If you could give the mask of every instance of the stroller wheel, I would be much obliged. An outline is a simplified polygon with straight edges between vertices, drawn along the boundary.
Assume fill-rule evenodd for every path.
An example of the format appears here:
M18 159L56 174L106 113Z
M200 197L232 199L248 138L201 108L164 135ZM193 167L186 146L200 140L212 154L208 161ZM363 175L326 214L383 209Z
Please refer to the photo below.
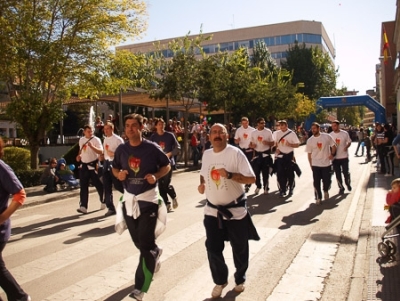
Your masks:
M395 255L397 251L396 245L391 241L390 240L386 240L385 242L386 244L389 248L389 255Z
M385 242L380 242L378 245L378 251L380 254L380 255L384 257L388 255L390 251L389 246L384 243Z

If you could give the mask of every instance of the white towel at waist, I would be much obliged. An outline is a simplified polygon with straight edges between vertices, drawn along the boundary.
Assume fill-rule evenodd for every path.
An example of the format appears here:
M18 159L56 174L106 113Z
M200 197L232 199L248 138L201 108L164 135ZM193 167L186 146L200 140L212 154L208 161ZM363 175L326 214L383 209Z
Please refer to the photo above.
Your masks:
M132 216L135 219L139 217L140 215L140 210L138 202L139 200L142 201L150 202L156 204L158 204L158 185L154 188L149 190L138 195L135 195L130 193L126 190L124 189L123 201L125 202L125 206L127 213L128 216Z

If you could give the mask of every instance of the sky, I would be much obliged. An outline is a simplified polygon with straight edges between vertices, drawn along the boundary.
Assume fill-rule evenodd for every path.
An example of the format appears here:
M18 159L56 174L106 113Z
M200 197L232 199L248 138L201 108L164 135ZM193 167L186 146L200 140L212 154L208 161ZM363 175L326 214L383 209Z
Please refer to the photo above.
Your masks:
M143 33L141 38L128 42L139 43L184 36L190 32L190 34L199 34L201 26L204 34L219 31L279 23L299 20L318 21L322 23L336 50L335 66L340 69L336 88L346 87L350 91L359 91L359 95L364 95L366 90L372 89L376 86L375 77L375 67L379 62L381 50L381 22L395 21L396 7L396 0L281 0L277 1L265 0L171 0L147 0L148 12L148 26L147 31Z

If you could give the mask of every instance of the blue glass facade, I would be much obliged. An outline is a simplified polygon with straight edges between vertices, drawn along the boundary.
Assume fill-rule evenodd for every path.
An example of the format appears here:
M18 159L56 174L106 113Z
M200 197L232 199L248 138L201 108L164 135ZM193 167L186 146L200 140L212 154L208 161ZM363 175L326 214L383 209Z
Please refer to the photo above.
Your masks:
M212 54L221 51L233 51L243 47L250 49L254 48L255 43L261 40L265 42L268 47L273 46L285 45L294 44L295 42L320 45L323 47L333 60L334 54L331 53L321 35L313 34L302 33L300 34L293 34L277 36L270 37L260 38L253 40L247 40L216 44L207 45L203 46L203 51L208 54ZM286 57L286 51L284 52L272 52L271 55L274 59L280 59ZM172 57L173 53L168 50L163 50L164 57Z

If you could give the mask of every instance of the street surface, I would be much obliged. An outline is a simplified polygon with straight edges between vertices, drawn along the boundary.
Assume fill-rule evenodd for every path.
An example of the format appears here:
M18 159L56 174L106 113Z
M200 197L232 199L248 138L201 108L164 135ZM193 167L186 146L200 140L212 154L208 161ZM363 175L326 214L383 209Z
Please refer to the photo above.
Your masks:
M294 152L302 173L301 178L296 177L296 186L293 197L279 198L275 175L270 181L270 194L254 195L255 184L251 187L248 197L248 205L261 240L250 242L250 265L247 273L246 290L240 294L234 293L233 262L230 245L226 244L225 253L230 272L229 285L224 289L221 300L254 301L346 300L351 293L351 300L362 300L363 283L354 286L353 277L355 256L370 170L370 164L364 164L364 157L353 157L357 144L353 143L350 150L350 167L353 190L340 196L336 181L333 177L330 199L319 206L315 205L312 182L312 174L303 145ZM105 218L96 194L90 194L88 215L77 214L78 196L45 204L24 208L16 212L12 219L13 235L3 253L7 267L22 286L31 296L33 301L42 300L133 300L127 297L134 285L134 273L138 259L138 252L134 246L127 231L120 235L114 232L114 216ZM197 192L199 171L175 173L172 182L178 194L179 207L168 215L167 230L158 238L158 243L163 249L161 269L155 276L149 292L144 296L144 301L191 301L210 300L213 284L208 265L205 247L205 233L202 223L205 198ZM0 297L5 298L2 292Z

